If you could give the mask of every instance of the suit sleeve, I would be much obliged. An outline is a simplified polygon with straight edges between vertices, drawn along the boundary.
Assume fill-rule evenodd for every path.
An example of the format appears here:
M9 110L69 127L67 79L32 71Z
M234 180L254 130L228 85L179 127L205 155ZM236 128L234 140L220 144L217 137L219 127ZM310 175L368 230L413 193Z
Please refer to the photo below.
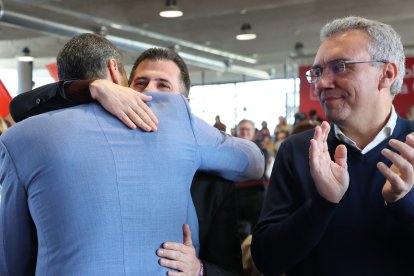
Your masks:
M237 227L235 206L234 197L234 191L229 187L228 191L225 192L223 201L218 208L212 222L205 246L208 247L203 250L203 244L200 244L201 248L200 256L205 265L206 267L207 275L212 276L212 275L221 276L242 275L241 248L237 233ZM201 256L205 252L205 256Z
M263 176L264 172L265 162L263 154L257 145L250 141L231 136L209 125L200 119L191 114L194 134L197 142L200 155L201 164L199 169L202 171L207 171L232 181L244 181L258 179Z
M1 185L0 212L0 275L7 276L34 275L36 268L37 246L36 229L29 213L27 194L24 187L19 181L14 164L4 145L0 139L0 181Z
M191 193L196 209L199 222L199 230L200 250L199 255L209 276L221 276L242 275L241 251L240 242L237 233L237 226L235 205L234 188L233 183L209 174L205 174L197 172L191 186Z
M14 98L10 104L10 112L14 120L18 122L32 116L51 111L74 106L79 104L88 103L93 101L89 91L89 85L92 80L65 80L54 83L48 84L27 92L20 94Z

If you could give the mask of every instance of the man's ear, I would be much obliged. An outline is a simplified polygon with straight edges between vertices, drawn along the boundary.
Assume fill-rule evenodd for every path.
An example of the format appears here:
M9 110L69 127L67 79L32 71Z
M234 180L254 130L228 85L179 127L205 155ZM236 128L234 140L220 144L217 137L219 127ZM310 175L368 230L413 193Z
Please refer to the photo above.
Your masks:
M110 75L112 81L116 84L122 85L122 71L121 67L120 69L115 59L110 59L108 62L108 67Z
M399 72L398 73L398 69L395 63L390 62L385 64L382 74L380 75L379 86L379 90L383 89L384 88L390 88L393 83L395 80Z

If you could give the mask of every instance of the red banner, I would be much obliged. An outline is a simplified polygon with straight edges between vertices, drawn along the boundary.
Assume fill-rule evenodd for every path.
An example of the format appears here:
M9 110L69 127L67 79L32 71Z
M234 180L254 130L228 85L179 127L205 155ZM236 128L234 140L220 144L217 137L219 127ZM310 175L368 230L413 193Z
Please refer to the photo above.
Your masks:
M315 91L314 85L309 84L307 80L305 75L306 71L310 69L312 65L307 65L309 66L301 66L299 67L300 89L300 101L299 112L302 112L308 115L310 110L316 110L318 115L323 118L325 117L324 114L323 110L320 104L319 99Z
M57 66L56 63L50 63L52 64L47 64L46 67L49 72L49 73L51 76L56 82L59 81L57 70Z
M414 104L414 57L406 58L406 73L404 79L403 85L399 94L395 98L393 102L395 108L398 114L403 117L406 117L409 107Z
M8 92L2 81L0 79L0 117L5 118L9 113L9 105L12 99L12 98Z
M406 73L401 91L395 98L393 102L395 108L397 112L400 116L405 117L410 106L414 104L414 57L406 58ZM313 109L317 110L319 116L324 114L319 102L317 95L315 94L314 85L309 84L306 79L305 72L310 69L311 65L305 66L299 66L300 90L300 104L299 111L308 114L309 110Z

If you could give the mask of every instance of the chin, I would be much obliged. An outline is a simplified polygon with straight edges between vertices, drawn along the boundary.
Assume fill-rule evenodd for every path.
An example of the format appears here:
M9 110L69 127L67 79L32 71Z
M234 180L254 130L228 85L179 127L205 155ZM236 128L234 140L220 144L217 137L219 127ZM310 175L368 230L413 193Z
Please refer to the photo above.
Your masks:
M333 110L326 110L326 109L325 107L324 111L326 119L327 120L333 122L334 122L341 118L340 117L338 113L339 112L337 112Z

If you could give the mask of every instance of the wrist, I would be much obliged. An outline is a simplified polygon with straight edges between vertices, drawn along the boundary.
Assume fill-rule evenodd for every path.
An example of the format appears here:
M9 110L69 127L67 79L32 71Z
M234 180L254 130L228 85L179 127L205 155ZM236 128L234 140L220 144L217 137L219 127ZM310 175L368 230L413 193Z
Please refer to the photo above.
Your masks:
M204 272L204 265L202 261L200 260L199 259L200 267L199 271L198 276L206 276Z
M92 99L97 100L97 99L99 96L100 89L99 88L99 84L100 80L98 79L94 79L96 80L91 81L89 85L89 89L91 96Z

